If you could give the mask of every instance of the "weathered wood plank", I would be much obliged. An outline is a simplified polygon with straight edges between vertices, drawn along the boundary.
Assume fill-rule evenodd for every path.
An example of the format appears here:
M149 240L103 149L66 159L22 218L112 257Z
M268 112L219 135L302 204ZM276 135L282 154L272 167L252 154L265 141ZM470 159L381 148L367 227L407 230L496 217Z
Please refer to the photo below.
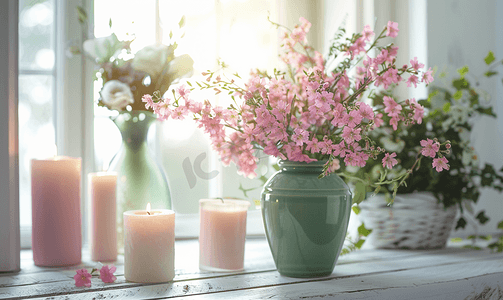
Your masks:
M298 293L305 291L307 296L317 291L322 294L333 293L354 292L369 289L377 289L410 286L455 280L494 273L503 272L503 254L491 254L473 251L470 256L466 251L455 254L425 254L414 257L408 257L400 259L339 265L331 276L317 279L299 279L284 277L275 271L229 275L214 277L185 280L176 280L172 283L145 286L136 284L126 283L123 277L118 277L117 283L111 284L104 284L97 279L93 279L93 288L76 288L73 284L73 280L55 283L49 283L23 290L14 287L0 288L0 297L28 297L32 295L57 296L64 294L72 294L72 299L109 298L131 299L136 298L167 298L182 295L191 295L240 290L248 290L261 291L265 288L274 287L273 291L285 285L287 290L300 286ZM257 300L276 295L272 291L258 293Z
M332 287L327 287L327 283L322 282L306 283L295 285L266 287L248 290L241 290L189 296L182 298L187 300L222 299L307 299L311 300L318 299L341 299L350 300L363 299L382 300L395 299L424 300L448 300L453 299L476 300L499 300L503 299L503 273L494 273L473 277L447 281L417 285L400 286L380 288L380 287L368 286L365 278L361 278L356 284L351 282L341 281L330 282L331 285L350 285L343 291L337 291ZM392 278L405 275L399 273Z

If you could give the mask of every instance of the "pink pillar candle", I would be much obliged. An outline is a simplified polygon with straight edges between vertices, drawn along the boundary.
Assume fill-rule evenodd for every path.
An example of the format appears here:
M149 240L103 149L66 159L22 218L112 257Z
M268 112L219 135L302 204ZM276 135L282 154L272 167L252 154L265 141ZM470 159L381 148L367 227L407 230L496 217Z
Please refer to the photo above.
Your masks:
M160 209L151 211L147 210L139 210L127 211L123 213L124 219L124 274L127 281L142 283L152 283L169 282L175 277L174 260L174 248L175 236L174 232L175 222L175 213L171 210Z
M250 204L248 201L223 199L225 200L204 199L200 199L200 226L199 245L200 249L199 262L200 269L212 271L238 271L243 270L244 264L244 251L246 232L246 225L247 211Z
M35 266L58 266L75 265L81 263L81 249L82 245L81 226L80 186L81 182L81 158L59 156L42 160L33 159L31 163L32 208L32 247Z
M117 242L116 219L116 194L117 172L98 172L98 173L88 173L88 197L91 206L90 215L90 226L89 237L91 253L91 259L94 261L115 261L117 258Z

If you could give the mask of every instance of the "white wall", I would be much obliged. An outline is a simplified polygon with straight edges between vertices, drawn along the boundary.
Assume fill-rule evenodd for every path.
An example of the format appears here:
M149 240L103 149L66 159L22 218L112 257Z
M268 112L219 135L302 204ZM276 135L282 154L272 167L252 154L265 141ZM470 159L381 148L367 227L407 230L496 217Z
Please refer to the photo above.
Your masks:
M455 77L455 70L465 65L469 66L471 74L481 76L486 69L483 59L491 49L499 59L503 59L502 32L503 4L497 0L472 1L468 0L428 0L427 5L428 66L437 66L441 69L445 68ZM489 93L492 99L491 104L500 117L497 119L486 117L477 120L472 137L474 144L482 165L486 162L493 164L496 169L502 168L503 160L503 106L501 102L503 95L501 87L501 75L490 78L483 78L479 87ZM490 233L496 231L496 223L503 219L503 195L491 190L484 190L475 211L484 209L491 220L484 226L478 228L483 232ZM466 232L472 232L473 228L469 228ZM463 233L463 230L456 233Z

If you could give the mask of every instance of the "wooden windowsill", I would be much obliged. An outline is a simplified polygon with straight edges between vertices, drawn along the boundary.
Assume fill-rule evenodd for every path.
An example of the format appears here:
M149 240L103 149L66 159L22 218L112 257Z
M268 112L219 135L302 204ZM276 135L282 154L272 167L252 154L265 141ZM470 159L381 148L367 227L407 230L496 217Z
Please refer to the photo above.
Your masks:
M494 253L457 248L425 251L395 250L362 250L340 257L333 273L327 277L308 279L300 279L281 276L276 270L266 240L262 238L247 239L245 254L245 271L237 273L215 273L200 271L198 267L198 240L176 240L175 251L175 261L176 275L173 282L156 284L143 284L126 282L123 275L123 256L115 262L117 281L110 284L104 283L98 278L93 277L91 288L75 287L73 278L77 269L86 268L90 271L97 263L90 260L88 250L83 250L83 263L77 266L58 268L49 268L37 267L33 263L31 250L21 250L21 264L22 270L18 273L0 273L0 299L46 299L161 299L182 297L190 299L266 299L270 298L307 299L404 299L501 299L503 295L503 253Z

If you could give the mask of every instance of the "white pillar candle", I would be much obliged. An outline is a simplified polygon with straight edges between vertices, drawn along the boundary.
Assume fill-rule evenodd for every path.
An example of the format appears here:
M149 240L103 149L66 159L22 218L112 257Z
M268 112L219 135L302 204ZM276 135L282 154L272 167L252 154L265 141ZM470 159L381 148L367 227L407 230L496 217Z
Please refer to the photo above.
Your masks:
M116 192L117 172L98 172L98 173L88 173L88 197L91 206L90 215L90 228L89 235L91 254L92 261L115 261L117 258L117 240L116 217Z
M174 245L175 237L174 233L175 221L175 212L171 210L160 209L151 211L148 204L146 210L136 210L124 212L124 229L125 233L124 242L125 247L124 266L124 272L126 280L134 282L145 283L155 283L171 281L175 277L174 266Z
M238 271L243 270L244 264L244 252L246 233L246 225L247 211L250 204L248 201L240 200L230 200L200 199L200 231L199 242L200 254L199 265L201 270L218 271Z

